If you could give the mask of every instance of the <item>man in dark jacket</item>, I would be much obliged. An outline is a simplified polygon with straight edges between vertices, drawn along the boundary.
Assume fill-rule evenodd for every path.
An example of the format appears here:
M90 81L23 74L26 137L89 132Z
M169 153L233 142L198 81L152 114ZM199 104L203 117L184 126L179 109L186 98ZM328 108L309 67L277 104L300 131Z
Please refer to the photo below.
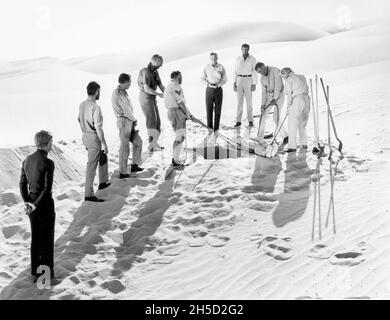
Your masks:
M46 131L40 131L35 136L35 143L38 150L27 157L24 161L22 167L20 181L20 189L21 195L25 203L25 213L29 216L31 228L31 273L34 284L42 273L42 269L46 272L50 271L50 278L54 281L54 260L53 256L54 246L54 236L55 214L54 201L52 197L52 192L53 176L55 167L53 161L47 157L52 147L52 135ZM49 276L45 273L45 278Z

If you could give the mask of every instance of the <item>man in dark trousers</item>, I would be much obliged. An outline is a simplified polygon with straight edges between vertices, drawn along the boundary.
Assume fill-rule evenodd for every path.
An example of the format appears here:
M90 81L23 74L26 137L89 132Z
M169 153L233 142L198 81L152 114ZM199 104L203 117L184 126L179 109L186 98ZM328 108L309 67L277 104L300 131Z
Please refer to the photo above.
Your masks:
M46 131L40 131L35 136L35 143L38 150L27 157L24 161L22 167L20 181L20 189L21 195L25 203L25 213L29 216L31 227L31 273L34 284L38 278L42 273L37 269L42 265L44 271L47 267L50 271L50 278L55 282L54 271L54 260L53 256L54 244L55 209L52 194L53 175L55 167L53 161L47 157L52 147L52 135ZM46 273L45 277L49 276Z
M155 54L151 59L151 61L148 66L140 70L138 78L138 85L140 89L139 100L141 107L146 119L146 125L148 133L148 138L149 142L148 149L149 152L160 151L164 149L163 147L158 144L158 140L161 133L161 122L156 99L157 96L163 99L163 95L165 88L161 81L158 70L163 64L163 58L159 55ZM161 91L162 93L157 92L157 86Z
M223 93L222 86L226 83L227 79L226 72L224 66L218 63L218 57L217 53L210 53L210 59L211 63L206 66L203 72L202 78L202 82L206 85L206 102L207 122L207 126L210 128L209 131L208 139L211 143L216 141L216 135L219 129L222 105L223 97ZM214 120L213 119L213 113L215 113Z

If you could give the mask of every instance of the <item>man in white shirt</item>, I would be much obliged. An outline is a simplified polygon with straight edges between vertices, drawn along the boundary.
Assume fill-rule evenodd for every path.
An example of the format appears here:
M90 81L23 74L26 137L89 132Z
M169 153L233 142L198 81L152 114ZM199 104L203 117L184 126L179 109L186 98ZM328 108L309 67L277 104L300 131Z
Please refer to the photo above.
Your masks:
M180 154L183 142L186 137L186 120L192 118L191 114L188 110L186 106L186 102L184 96L183 89L181 88L182 78L180 71L173 71L171 74L171 81L165 89L164 94L164 101L165 105L168 110L168 118L171 122L172 127L175 133L175 139L173 145L173 151L172 166L176 167L184 165L180 161Z
M296 136L298 131L299 133L300 147L307 150L307 137L306 126L308 121L310 109L310 101L309 90L305 76L296 74L289 68L284 68L281 72L282 77L285 79L285 93L287 96L287 110L289 118L288 125L288 132L289 140L287 152L296 152Z
M258 62L255 67L256 71L261 75L260 81L262 90L261 117L261 122L259 123L259 127L257 139L260 143L264 143L264 134L267 116L273 109L273 119L276 127L279 128L282 121L281 117L281 113L284 102L284 87L282 78L279 69L271 66L266 66L263 62ZM288 144L288 135L283 125L279 133L283 140L283 144Z
M255 70L256 60L253 56L249 54L249 48L250 48L248 44L241 45L242 55L237 58L234 71L234 91L237 92L237 102L238 100L237 114L235 127L241 126L244 98L245 97L247 108L247 114L250 127L253 127L253 117L252 96L252 92L256 90L257 78L257 74Z
M143 171L143 168L139 167L141 163L142 141L135 127L137 123L137 120L134 115L133 106L129 98L127 91L130 87L131 83L131 78L129 74L121 73L118 79L119 84L112 94L112 104L115 116L117 117L117 125L119 132L120 141L121 141L119 153L119 179L129 178L128 169L128 160L130 152L130 148L129 143L131 142L133 146L132 162L131 169L131 173Z
M204 69L203 74L201 80L206 86L206 103L207 121L207 125L209 128L209 137L211 137L213 133L217 133L219 129L221 113L223 97L223 91L222 86L227 82L227 78L226 73L224 66L218 63L218 57L217 53L210 53L210 59L211 63L207 65ZM213 120L213 113L215 113L214 118L214 123ZM214 139L217 137L214 135Z

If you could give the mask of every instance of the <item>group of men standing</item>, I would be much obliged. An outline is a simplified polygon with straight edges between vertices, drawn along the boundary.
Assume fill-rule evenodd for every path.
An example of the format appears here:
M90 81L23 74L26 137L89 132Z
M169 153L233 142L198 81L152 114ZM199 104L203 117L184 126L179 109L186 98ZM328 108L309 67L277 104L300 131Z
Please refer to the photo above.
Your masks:
M262 100L260 121L257 139L260 144L265 143L266 136L264 136L266 116L273 110L273 118L276 126L280 128L280 133L284 144L288 144L287 153L296 151L296 136L298 131L301 148L307 149L306 126L310 109L310 100L306 78L302 75L295 74L290 68L278 69L257 61L249 52L249 44L242 44L242 54L236 59L233 88L237 95L237 111L235 127L240 127L242 122L244 99L246 100L248 123L249 127L254 127L253 114L252 95L258 83L257 72L261 75ZM31 251L31 272L34 283L42 272L37 268L41 265L47 266L53 281L54 277L53 257L55 212L51 191L53 182L54 164L47 156L52 147L52 135L46 131L39 131L35 137L37 151L27 157L23 163L20 181L20 189L25 205L25 210L30 218L32 232ZM172 127L175 133L173 148L172 166L177 167L183 164L180 160L180 154L186 135L186 121L194 118L187 108L182 86L183 77L180 71L172 71L170 82L165 89L157 70L163 65L163 58L159 55L154 55L147 67L141 69L138 76L139 102L145 116L148 135L148 151L153 152L165 149L158 142L161 132L161 121L156 97L163 98ZM100 97L100 85L93 80L87 87L87 99L80 104L78 119L82 133L82 140L88 154L85 183L85 201L100 202L105 200L96 197L93 186L97 169L99 173L98 189L102 190L110 186L108 174L108 149L103 130L103 117L101 109L97 103ZM138 131L134 108L127 92L131 85L131 78L129 74L123 73L119 75L117 88L113 91L111 100L120 139L119 160L119 179L130 178L130 174L145 170L140 167L143 143ZM219 131L223 99L223 87L227 81L226 69L218 61L218 54L214 52L210 54L210 63L204 68L201 80L206 85L205 98L208 132L208 139L215 140ZM285 98L287 94L288 133L284 128L280 117ZM128 160L130 152L130 142L132 146L132 164L128 173Z

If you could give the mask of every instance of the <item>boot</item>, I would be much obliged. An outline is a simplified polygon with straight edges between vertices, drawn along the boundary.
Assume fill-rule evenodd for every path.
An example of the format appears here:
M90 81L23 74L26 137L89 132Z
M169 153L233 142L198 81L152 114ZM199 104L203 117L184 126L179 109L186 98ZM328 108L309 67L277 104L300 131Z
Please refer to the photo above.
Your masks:
M241 122L235 122L237 123L233 126L236 127L240 127L241 126Z

